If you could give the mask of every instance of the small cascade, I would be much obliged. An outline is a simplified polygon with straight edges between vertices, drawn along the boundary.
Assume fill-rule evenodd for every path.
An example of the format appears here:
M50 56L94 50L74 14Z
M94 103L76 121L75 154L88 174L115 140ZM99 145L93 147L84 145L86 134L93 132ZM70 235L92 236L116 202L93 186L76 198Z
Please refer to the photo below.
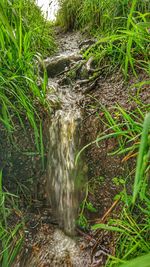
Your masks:
M51 206L53 211L53 215L58 222L60 228L63 228L64 231L69 234L73 234L75 226L75 222L77 214L77 210L79 203L79 189L81 182L82 172L81 167L82 163L75 165L75 159L76 155L79 150L81 141L80 138L79 127L81 119L81 114L80 110L76 104L77 100L82 96L80 95L77 96L68 85L64 88L60 87L57 93L61 102L61 108L55 112L50 122L49 131L49 148L47 170L48 175L47 178L47 191ZM48 83L52 84L51 79Z
M50 144L48 158L48 179L49 197L51 205L59 222L59 226L64 228L65 231L70 233L74 230L77 205L77 194L76 181L78 174L78 167L75 166L75 154L77 150L78 142L76 137L77 125L80 114L79 112L72 116L71 112L60 111L53 119L49 130L50 138Z

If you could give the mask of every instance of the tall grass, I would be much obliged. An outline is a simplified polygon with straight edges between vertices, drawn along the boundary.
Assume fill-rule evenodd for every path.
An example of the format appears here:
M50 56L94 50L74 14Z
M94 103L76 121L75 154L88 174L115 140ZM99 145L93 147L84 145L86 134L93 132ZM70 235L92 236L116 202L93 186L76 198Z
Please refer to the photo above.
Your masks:
M91 0L93 1L87 0L76 0L78 1L70 0L59 0L60 8L58 15L58 20L61 13L61 21L58 21L64 25L65 25L67 29L82 28L86 27L86 29L90 31L93 30L98 29L102 32L111 32L115 30L118 26L125 27L127 19L132 9L132 11L136 9L137 12L145 13L149 12L150 8L150 3L146 0L142 1L142 0L137 1L123 0L116 0L115 2L110 0ZM71 17L73 14L74 23L70 24L67 22L71 21ZM134 4L134 9L131 8L132 4ZM70 17L70 20L67 18Z
M37 149L40 154L42 145L41 142L41 131L39 125L43 122L40 122L40 115L37 110L38 103L44 106L45 100L45 91L42 80L38 75L38 59L48 53L52 53L55 47L53 38L50 36L49 26L42 16L40 9L36 6L34 1L16 0L18 1L1 0L0 3L0 120L11 135L15 127L15 119L16 117L23 128L26 120L27 119L34 131L36 149ZM41 79L41 86L37 85Z
M40 111L41 110L40 105L45 111L47 107L45 97L47 82L47 76L45 71L44 73L44 77L40 79L38 68L39 61L44 57L53 53L56 48L52 34L51 25L43 17L40 9L36 5L34 0L15 0L1 0L0 3L0 128L2 124L6 129L9 137L13 138L13 133L20 123L25 135L26 134L25 130L29 123L33 131L35 143L35 149L40 155L42 159L42 164L44 167L44 150L42 134L42 121ZM15 220L14 211L16 210L15 203L16 196L4 191L2 184L2 171L0 171L0 266L5 267L11 267L14 260L22 245L23 240L22 225L23 227L22 219Z
M119 193L119 198L121 198L123 208L121 213L117 219L110 219L107 224L97 224L92 226L93 230L99 229L108 231L112 231L116 233L116 243L115 256L108 255L108 260L106 266L111 267L131 266L137 264L138 267L144 266L148 266L149 253L150 247L150 222L149 218L150 214L150 192L149 188L150 168L150 113L146 114L150 107L149 105L142 104L133 111L128 111L119 106L113 107L111 108L111 112L104 107L100 105L100 109L98 110L97 115L105 127L105 131L98 136L96 140L87 145L81 150L77 156L78 159L82 151L92 144L96 143L98 145L103 140L111 138L117 138L118 144L118 148L110 152L111 156L117 154L122 156L122 162L126 161L131 163L129 169L129 173L127 173L125 178L126 182L123 188L123 191ZM104 114L103 119L99 116L99 111ZM134 162L137 157L137 161L136 168ZM135 178L133 183L133 173ZM139 258L132 260L132 259L137 257Z
M137 1L133 1L128 12L125 17L125 22L119 25L112 25L112 30L107 33L105 30L104 37L99 38L98 42L86 51L85 56L87 58L96 55L95 59L99 65L106 61L110 64L118 67L120 66L126 78L127 78L131 69L135 76L137 76L137 70L144 69L148 74L150 73L149 64L149 44L150 40L149 31L150 22L149 17L150 19L150 14L148 8L145 13L138 11ZM122 22L123 18L122 17L117 19ZM140 10L142 11L142 6ZM111 29L111 27L108 28Z
M150 203L149 199L150 195L149 184L149 178L150 144L150 113L146 115L142 129L141 139L139 148L138 152L138 156L136 170L132 195L127 192L126 187L121 194L122 196L122 200L124 204L121 216L117 219L110 219L107 225L103 224L97 224L92 227L94 229L104 229L109 231L113 231L117 233L117 242L116 253L115 257L110 255L108 262L105 266L119 266L121 262L126 264L120 266L134 266L137 262L137 266L147 266L149 257L150 243L150 232L149 234L150 224L149 218L150 212ZM136 259L130 262L126 261L134 258L146 254L148 255Z
M78 28L85 29L95 35L98 39L97 43L87 50L84 55L87 59L92 56L97 64L101 65L105 63L121 68L126 78L127 78L131 69L135 76L137 76L137 69L144 69L148 74L150 73L149 60L149 49L150 37L149 33L150 23L150 2L145 0L143 1L118 0L114 1L108 0L103 1L95 0L91 1L87 0L78 1L65 0L61 2L60 12L57 15L61 14L61 22L67 28ZM68 14L73 14L74 24L69 23Z
M76 20L80 13L79 10L81 6L81 0L75 0L77 1L71 0L67 1L61 0L59 0L59 9L57 15L57 24L61 25L64 29L65 30L71 30L75 28L76 28L77 24L77 20Z
M13 220L12 219L13 214L14 205L15 199L14 201L15 196L3 191L2 182L2 171L0 171L0 266L5 267L11 267L17 255L21 248L23 241L23 234L21 231L23 224L22 222L18 222L18 223ZM10 223L7 222L10 220L12 220L13 224L14 225L10 226Z

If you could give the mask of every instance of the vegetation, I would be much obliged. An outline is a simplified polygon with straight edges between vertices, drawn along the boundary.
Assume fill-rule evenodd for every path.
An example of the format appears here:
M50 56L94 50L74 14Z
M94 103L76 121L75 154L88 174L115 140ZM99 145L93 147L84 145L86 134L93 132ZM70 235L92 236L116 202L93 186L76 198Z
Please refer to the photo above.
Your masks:
M65 29L82 29L90 32L97 38L97 42L86 51L84 55L86 59L90 58L92 56L94 57L96 64L100 65L107 64L114 68L121 68L127 79L130 69L136 77L137 76L137 72L144 69L146 73L150 74L149 61L149 47L150 37L149 33L150 23L150 3L147 1L136 1L138 0L130 1L127 0L123 1L118 0L116 1L104 0L98 1L100 0L66 1L60 1L61 7L58 16L58 22L60 21L62 25Z
M115 257L110 255L110 256L105 266L118 266L122 263L127 263L121 266L132 266L132 261L128 263L127 261L141 255L146 255L135 260L135 265L138 260L143 260L143 266L148 266L150 244L149 239L149 226L150 228L149 219L149 201L150 195L149 184L150 138L150 113L148 113L144 119L144 113L142 113L142 108L134 111L135 113L128 112L118 106L113 109L112 116L106 108L100 106L97 110L97 115L103 110L105 118L103 122L106 126L106 130L98 136L96 140L84 147L77 156L77 160L82 152L93 143L99 144L102 140L117 137L118 143L118 149L111 152L111 155L119 154L120 155L124 155L122 161L129 161L137 156L137 164L135 170L130 168L129 172L125 178L125 182L120 181L123 185L123 189L115 199L121 199L123 207L119 218L115 219L110 219L107 224L96 224L92 226L93 231L99 229L116 232L117 234L117 244ZM83 203L80 214L79 219L80 226L83 228L89 227L88 220L84 215L85 209L85 204L88 203L88 191L86 197ZM133 193L129 188L129 184L132 185L133 172L134 176ZM149 110L150 106L144 106L145 110ZM88 184L93 183L92 179ZM144 120L144 124L141 122Z
M115 0L59 0L60 8L56 22L66 30L78 29L83 32L87 32L95 38L96 42L82 53L86 61L92 57L95 70L108 65L109 71L116 70L123 72L126 83L133 75L138 82L134 84L136 95L133 99L136 105L131 111L116 103L111 109L102 105L95 99L94 106L96 115L105 128L104 132L100 133L94 141L84 147L77 156L76 161L78 161L80 154L92 144L99 145L101 141L108 139L117 139L117 145L110 155L118 155L122 158L122 162L132 162L132 167L119 183L122 183L123 189L115 198L120 200L122 204L121 214L116 218L111 219L106 223L98 223L91 226L86 217L86 211L97 212L95 206L88 198L89 187L95 183L99 187L103 177L99 177L90 181L86 185L86 195L81 205L78 223L84 229L92 228L94 230L100 229L114 232L117 240L115 256L109 255L106 266L145 266L149 266L150 234L150 206L149 175L150 169L149 165L150 157L150 105L142 102L139 96L142 91L143 86L149 86L150 65L149 61L150 53L150 2L146 0ZM46 100L47 74L45 68L42 79L39 73L39 65L46 56L52 54L56 49L51 24L43 18L40 8L35 5L35 0L0 0L0 127L4 127L8 137L12 142L14 132L18 125L23 128L25 135L27 123L32 128L35 142L35 152L41 159L44 167L44 148L42 134L43 130L41 117L42 110L48 110ZM9 193L2 183L3 170L0 171L0 267L10 267L21 248L23 241L23 234L22 229L24 225L17 207L17 196ZM141 82L137 79L140 72L144 78ZM14 214L20 218L15 220ZM94 80L94 74L89 80ZM136 158L138 163L135 165Z
M40 112L40 105L43 109L47 109L45 97L47 82L47 76L45 71L44 73L44 77L40 79L38 68L39 62L41 62L44 57L51 54L55 51L56 47L52 33L52 29L50 23L44 19L44 18L39 7L37 7L34 0L15 0L1 0L0 3L0 127L4 127L7 132L7 136L12 142L14 132L19 124L26 136L26 126L28 123L33 130L35 141L35 152L41 156L43 165L44 150L42 136L42 124ZM4 190L2 184L2 169L0 172L0 266L5 267L10 267L22 245L23 237L21 230L23 223L11 219L15 217L14 211L19 214L16 207L17 197Z
M46 74L43 81L38 75L38 63L41 57L53 52L55 47L53 39L50 34L51 32L49 23L45 21L41 14L40 9L35 5L34 1L27 1L23 0L13 1L8 1L2 0L0 4L0 22L1 26L0 37L0 112L0 120L4 125L10 134L12 133L15 127L14 121L16 116L23 128L24 126L24 118L27 118L34 130L36 147L39 153L41 153L42 146L41 141L42 140L41 133L41 126L40 117L37 111L37 102L44 106L45 104Z
M58 14L58 22L67 30L79 29L83 32L87 32L96 38L97 41L86 50L83 55L86 60L94 57L94 65L98 68L105 66L109 66L110 73L114 70L121 70L126 80L134 75L138 81L138 74L143 72L145 79L133 85L137 93L134 99L135 104L135 108L129 111L118 104L108 109L100 104L96 99L92 107L103 125L105 125L105 131L99 135L96 140L85 146L78 154L76 160L77 162L83 151L93 144L98 144L102 141L108 139L113 138L118 140L118 145L115 150L111 152L111 156L118 155L122 158L122 162L132 162L132 169L130 165L129 171L124 178L123 186L123 190L116 198L121 199L123 209L118 219L110 219L107 224L97 224L92 226L92 230L103 229L116 232L117 240L117 244L115 257L110 255L105 266L149 266L149 257L150 241L149 230L150 226L149 217L150 213L149 206L150 193L149 188L150 133L150 115L148 112L150 109L150 105L144 104L138 95L142 93L142 89L145 85L149 87L150 83L149 77L150 73L149 57L150 39L149 28L150 30L150 5L149 1L126 0L122 1L98 0L83 0L79 1L67 0L60 0L60 10ZM88 191L84 200L81 206L78 222L82 228L88 228L89 224L85 215L88 201ZM137 163L136 168L134 162L137 157ZM90 180L88 186L95 181ZM132 182L134 176L134 185ZM133 193L131 189L133 185ZM103 113L103 116L98 115ZM133 260L131 259L139 257Z
M7 192L4 192L2 186L2 170L0 173L0 241L1 239L0 246L0 252L1 250L0 257L0 262L2 267L7 267L12 266L12 264L16 256L21 248L23 241L23 232L22 234L23 221L21 221L16 224L15 223L12 216L14 216L13 211L14 208L19 215L20 211L18 211L15 199L17 197ZM10 225L10 221L8 220L11 220L11 226ZM13 223L14 225L13 227L12 225Z
M110 219L107 225L103 224L98 224L91 227L94 229L103 229L115 231L120 233L117 242L117 246L116 257L110 257L106 266L119 266L120 262L124 262L137 256L143 255L149 252L150 247L149 236L149 213L150 215L149 206L149 201L150 193L148 183L149 185L149 171L150 149L150 142L149 138L150 126L150 112L145 118L143 126L143 130L139 132L138 139L141 135L141 141L137 143L137 135L133 136L131 140L139 145L137 163L134 182L132 195L128 191L126 187L128 180L126 181L126 185L120 195L123 203L124 203L121 215L119 219ZM129 146L127 150L124 147L122 142L122 145L119 139L119 145L121 144L121 148L115 153L120 153L120 151L123 153L130 151L124 159L127 160L132 157L137 155L134 151L133 146ZM124 135L122 137L122 133L119 129L121 138L125 141L128 136L128 131L124 131ZM129 130L129 125L136 129L131 119L126 126ZM126 121L126 113L124 113L124 118ZM119 126L116 122L116 128ZM132 135L134 132L132 129ZM111 129L114 130L112 126Z

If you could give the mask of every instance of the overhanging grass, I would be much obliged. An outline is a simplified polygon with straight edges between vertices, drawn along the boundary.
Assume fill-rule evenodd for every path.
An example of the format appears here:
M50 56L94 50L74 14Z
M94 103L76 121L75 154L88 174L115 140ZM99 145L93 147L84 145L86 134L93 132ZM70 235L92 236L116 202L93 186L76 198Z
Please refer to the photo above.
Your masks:
M108 224L97 224L92 227L94 229L104 229L108 231L113 231L120 234L117 234L116 251L115 257L110 255L108 262L105 266L120 266L120 262L125 262L124 266L135 266L136 262L138 266L148 266L147 262L149 254L140 258L139 259L142 264L143 261L143 265L138 265L138 258L130 262L126 262L126 261L145 254L149 253L150 247L150 235L149 231L150 227L150 223L149 219L150 213L150 203L149 199L150 195L149 186L149 171L150 149L150 113L148 113L145 118L144 123L142 129L141 140L140 142L136 170L133 189L133 195L127 193L126 188L121 192L121 196L123 204L123 208L121 216L117 219L109 220ZM130 125L134 127L131 120Z
M150 37L149 33L150 23L150 2L145 0L143 1L115 0L117 1L103 0L84 0L80 1L66 0L60 0L60 10L58 13L58 23L68 29L84 29L90 33L94 34L98 39L97 43L87 50L84 55L86 59L90 58L92 56L95 60L96 64L101 65L107 62L114 67L121 67L122 71L127 79L130 69L136 77L137 75L137 70L141 69L146 71L146 73L150 74L149 58L149 49ZM73 23L70 21L73 20Z
M13 263L22 246L24 237L22 231L23 226L23 222L21 222L13 221L13 225L11 226L9 225L8 220L13 216L13 212L15 200L16 196L13 195L3 191L2 182L2 171L0 171L0 266L4 267L8 267L12 266Z
M35 4L34 0L27 1L23 0L11 1L2 0L0 3L0 75L0 120L6 128L9 134L12 134L15 127L14 119L17 117L20 124L24 129L25 119L27 119L34 131L35 141L35 146L39 153L43 156L42 131L42 123L40 117L40 115L37 110L38 105L45 106L45 93L47 80L46 73L43 80L38 75L38 60L39 58L52 53L55 49L54 39L51 34L52 31L48 22L46 22L42 15L40 9Z

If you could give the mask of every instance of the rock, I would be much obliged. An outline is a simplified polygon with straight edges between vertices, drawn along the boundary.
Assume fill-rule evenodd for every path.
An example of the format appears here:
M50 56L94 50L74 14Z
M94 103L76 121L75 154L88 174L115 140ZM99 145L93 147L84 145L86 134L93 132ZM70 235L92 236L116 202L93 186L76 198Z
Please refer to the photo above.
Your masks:
M68 57L59 57L52 59L49 63L48 61L48 65L47 63L46 66L48 77L52 78L64 71L66 67L68 67L70 65L71 61Z
M95 42L96 44L96 39L90 39L82 41L79 45L79 48L81 48L86 45L87 46L89 47L90 46L94 44Z
M72 83L71 79L69 77L65 77L61 79L60 79L58 83L60 83L58 84L63 86L64 85L71 85Z
M52 58L49 58L44 61L47 71L48 77L51 78L52 78L62 73L67 68L71 65L71 63L75 62L81 59L81 55L71 54L67 55L61 54L63 55L56 56Z

